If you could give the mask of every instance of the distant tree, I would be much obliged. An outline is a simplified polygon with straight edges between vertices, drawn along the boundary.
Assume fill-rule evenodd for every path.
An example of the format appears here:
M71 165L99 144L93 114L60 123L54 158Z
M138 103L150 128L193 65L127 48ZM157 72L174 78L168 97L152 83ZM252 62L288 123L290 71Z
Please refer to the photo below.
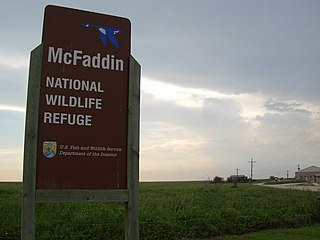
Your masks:
M223 178L218 176L215 176L215 178L213 180L214 183L222 183L223 182Z
M269 180L271 181L275 181L276 177L275 179L275 176L270 176Z

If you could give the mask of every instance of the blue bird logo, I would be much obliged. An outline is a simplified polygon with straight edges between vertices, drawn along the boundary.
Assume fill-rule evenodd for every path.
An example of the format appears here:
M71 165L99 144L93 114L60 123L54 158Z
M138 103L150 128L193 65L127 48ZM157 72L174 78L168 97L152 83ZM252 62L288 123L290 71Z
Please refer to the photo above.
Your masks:
M94 25L92 24L86 23L81 25L87 28L90 27L92 27L98 30L100 35L100 38L104 46L106 46L108 40L117 48L119 48L119 45L115 36L116 35L123 31L123 30L112 28L101 26Z

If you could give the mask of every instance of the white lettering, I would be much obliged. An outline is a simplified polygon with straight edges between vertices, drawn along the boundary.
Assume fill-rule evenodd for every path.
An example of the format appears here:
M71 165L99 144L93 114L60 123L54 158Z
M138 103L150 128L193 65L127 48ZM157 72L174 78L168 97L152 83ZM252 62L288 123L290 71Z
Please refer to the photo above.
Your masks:
M92 67L95 68L100 68L100 62L101 60L100 53L98 53L97 56L93 56L92 61Z
M44 112L44 123L51 124L55 124L62 125L64 124L82 126L92 126L92 116L90 115L74 114L53 112Z
M48 88L49 87L53 88L54 87L54 83L55 81L54 77L51 78L47 76L46 79L46 87Z
M51 106L57 106L68 107L75 108L73 107L81 108L92 109L92 108L100 110L102 109L102 99L98 98L85 97L81 97L71 96L67 97L63 95L57 95L45 94L46 100L46 105Z
M116 70L119 71L123 71L123 60L121 59L116 59Z
M56 105L57 103L57 95L52 95L46 94L46 105Z
M85 67L91 67L91 59L89 55L84 55L83 58L82 65Z
M73 61L73 65L77 65L77 60L81 60L82 57L77 54L82 54L82 51L78 50L74 50L73 52L74 54Z
M70 52L65 51L61 48L56 48L49 45L48 52L48 62L51 63L51 62L60 64L71 65L71 64L75 66L80 65L87 68L94 68L108 70L120 71L124 71L124 60L120 58L117 58L113 55L108 54L103 56L100 52L94 55L83 54L83 51L79 50L74 50Z
M49 88L57 88L74 90L81 91L96 92L100 92L100 93L104 92L101 82L92 81L75 79L63 78L56 77L51 77L47 76L46 79L46 87Z
M68 52L66 52L63 57L63 60L64 64L70 65L72 62L72 54Z
M56 52L55 51L54 47L49 47L48 56L48 62L52 62L52 60L55 64L56 62L61 63L62 61L62 48L58 48Z
M51 125L52 121L51 122L52 119L52 114L49 112L44 112L44 123L50 123Z

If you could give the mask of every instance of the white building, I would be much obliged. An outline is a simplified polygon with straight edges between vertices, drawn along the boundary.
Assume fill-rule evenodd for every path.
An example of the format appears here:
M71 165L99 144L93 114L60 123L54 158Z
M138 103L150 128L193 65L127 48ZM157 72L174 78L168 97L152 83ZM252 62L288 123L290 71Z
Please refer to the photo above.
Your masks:
M295 173L295 178L299 180L302 180L311 182L315 182L320 183L320 168L315 166L310 166L310 167L300 170Z

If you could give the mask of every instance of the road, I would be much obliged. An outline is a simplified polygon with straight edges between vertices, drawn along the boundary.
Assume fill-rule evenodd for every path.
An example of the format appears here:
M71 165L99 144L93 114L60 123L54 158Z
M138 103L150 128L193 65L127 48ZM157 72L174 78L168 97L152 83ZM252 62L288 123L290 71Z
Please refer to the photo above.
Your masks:
M269 184L271 185L265 184L259 184L257 185L268 187L283 189L299 190L306 191L311 191L320 192L320 186L306 185L301 185L301 183L290 183L286 184Z

